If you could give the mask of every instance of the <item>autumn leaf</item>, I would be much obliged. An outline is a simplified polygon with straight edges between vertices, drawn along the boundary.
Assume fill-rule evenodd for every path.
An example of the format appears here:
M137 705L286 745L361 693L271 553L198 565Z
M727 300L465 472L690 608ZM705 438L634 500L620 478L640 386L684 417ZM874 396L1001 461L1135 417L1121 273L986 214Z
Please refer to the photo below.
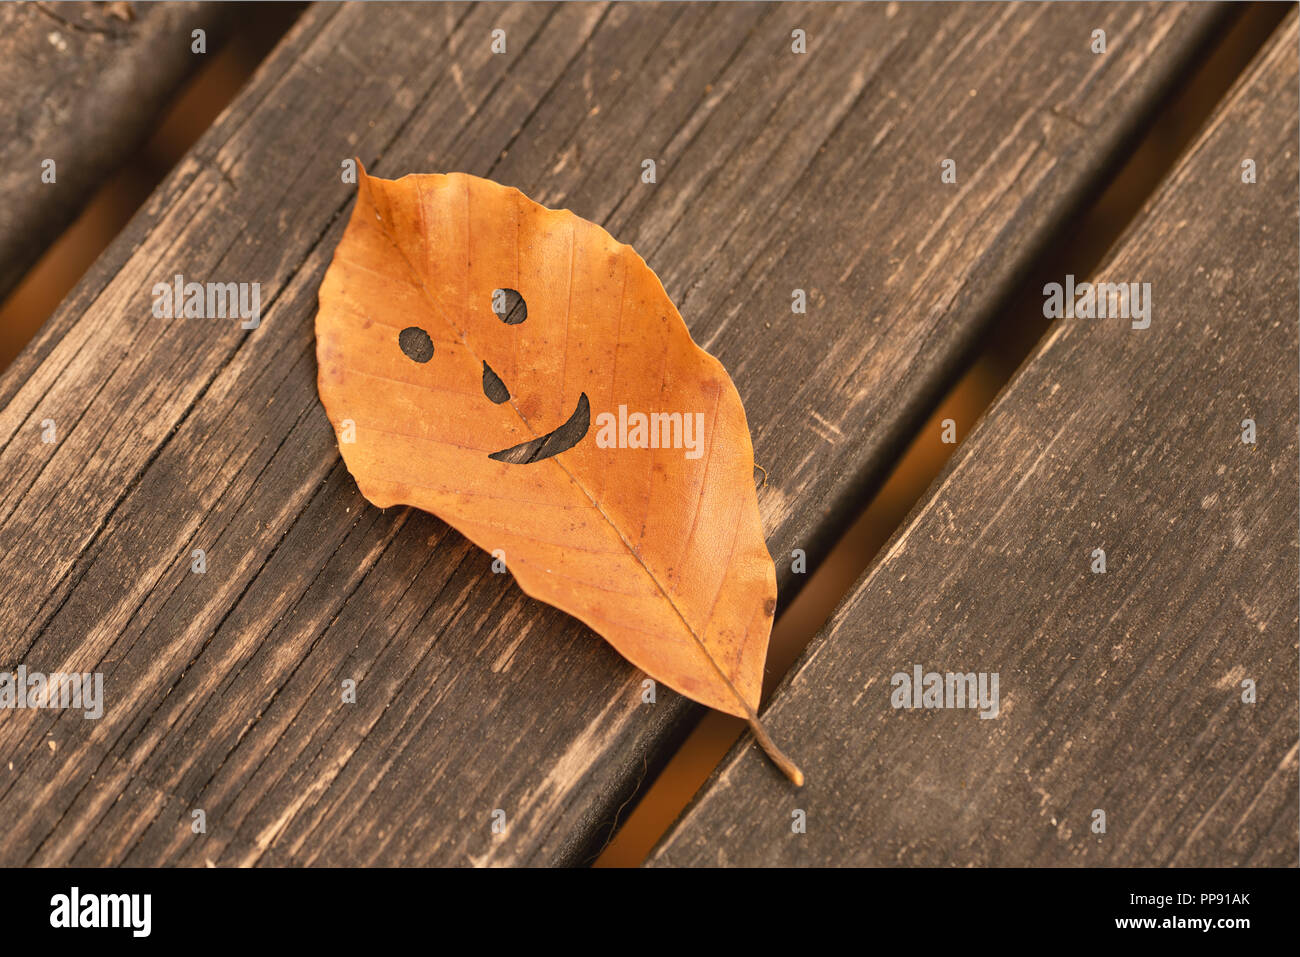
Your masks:
M803 777L769 740L756 716L776 599L775 573L764 542L753 479L753 450L741 400L724 367L695 343L655 274L632 248L568 211L546 209L512 188L462 173L381 179L359 170L357 203L320 289L316 326L319 392L348 467L363 495L376 506L410 505L433 513L504 563L525 593L578 617L644 672L698 702L747 719L766 750L797 784Z

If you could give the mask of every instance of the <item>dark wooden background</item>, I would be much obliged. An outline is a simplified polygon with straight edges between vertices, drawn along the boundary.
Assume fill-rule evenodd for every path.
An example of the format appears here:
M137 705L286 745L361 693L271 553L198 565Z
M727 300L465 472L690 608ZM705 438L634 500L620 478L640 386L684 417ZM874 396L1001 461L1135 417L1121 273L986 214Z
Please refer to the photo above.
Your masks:
M339 164L355 154L377 175L456 169L490 177L600 223L650 262L700 343L724 361L741 392L767 482L758 495L784 607L802 586L789 555L802 548L814 568L884 475L1043 249L1069 226L1233 14L1213 4L885 4L313 5L0 379L0 668L105 672L108 705L98 722L55 711L0 712L0 861L12 864L579 864L592 859L624 806L698 718L698 708L668 691L642 705L640 675L579 623L522 595L482 554L428 514L373 508L355 491L316 396L312 323L318 286L353 202ZM1293 863L1296 813L1296 117L1294 14L1106 264L1106 278L1153 282L1157 311L1148 331L1094 319L1059 324L774 698L769 715L811 782L792 793L742 743L656 854L655 862ZM890 674L913 663L1002 672L1003 716L893 713L882 705ZM262 283L262 325L153 319L150 289L175 276ZM187 21L153 14L123 27L125 50L188 49ZM6 193L35 195L31 149L0 152ZM111 132L74 123L63 127L70 164ZM1 78L25 117L41 88ZM1259 676L1259 703L1237 705L1237 681ZM90 77L104 69L91 45L72 48ZM1098 841L1084 819L1105 807L1111 827ZM1260 443L1242 447L1238 424L1253 413ZM1107 547L1107 575L1086 572L1094 545ZM790 833L791 806L808 810L808 834ZM1242 157L1257 159L1259 183L1240 184ZM808 316L790 314L793 288L808 290ZM640 183L641 159L656 158L660 181ZM508 54L490 52L492 29L507 30ZM809 53L790 52L793 28L808 32ZM940 182L941 159L957 161L957 184ZM206 550L207 574L190 573L192 549ZM359 682L356 705L339 700L346 678ZM1107 31L1105 55L1089 50L1093 29Z

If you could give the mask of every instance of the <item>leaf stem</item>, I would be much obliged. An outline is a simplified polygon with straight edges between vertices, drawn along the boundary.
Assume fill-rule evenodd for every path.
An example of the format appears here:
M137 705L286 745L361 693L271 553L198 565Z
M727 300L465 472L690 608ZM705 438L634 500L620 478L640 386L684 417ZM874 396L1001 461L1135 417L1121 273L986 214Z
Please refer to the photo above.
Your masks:
M756 714L750 709L747 719L748 724L760 746L772 761L787 777L797 787L802 787L805 780L803 773L788 756L784 754L772 740Z

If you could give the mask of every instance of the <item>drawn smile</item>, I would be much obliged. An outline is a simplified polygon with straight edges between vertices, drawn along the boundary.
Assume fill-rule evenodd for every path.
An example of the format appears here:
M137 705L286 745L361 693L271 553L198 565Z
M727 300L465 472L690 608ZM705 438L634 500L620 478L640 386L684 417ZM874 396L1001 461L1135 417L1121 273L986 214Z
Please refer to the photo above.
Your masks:
M590 421L589 400L584 391L580 396L574 411L562 425L543 436L490 454L490 459L515 464L526 464L540 461L568 450L578 443L588 432Z

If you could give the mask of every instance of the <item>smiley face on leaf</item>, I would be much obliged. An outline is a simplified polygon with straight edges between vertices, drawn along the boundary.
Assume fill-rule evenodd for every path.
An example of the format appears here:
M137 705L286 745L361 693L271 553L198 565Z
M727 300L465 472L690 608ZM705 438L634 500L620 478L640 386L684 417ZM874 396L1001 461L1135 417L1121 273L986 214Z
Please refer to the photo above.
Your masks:
M755 722L776 596L774 566L764 544L753 478L753 451L740 396L720 363L697 346L657 278L635 251L569 211L546 209L512 188L459 172L380 179L359 171L357 203L320 289L316 326L319 394L337 433L351 421L356 439L339 449L362 494L379 508L407 504L434 513L488 552L504 551L508 568L524 592L578 617L645 672L690 698ZM689 459L680 448L601 447L591 426L595 413L621 408L650 413L703 414L702 455Z

